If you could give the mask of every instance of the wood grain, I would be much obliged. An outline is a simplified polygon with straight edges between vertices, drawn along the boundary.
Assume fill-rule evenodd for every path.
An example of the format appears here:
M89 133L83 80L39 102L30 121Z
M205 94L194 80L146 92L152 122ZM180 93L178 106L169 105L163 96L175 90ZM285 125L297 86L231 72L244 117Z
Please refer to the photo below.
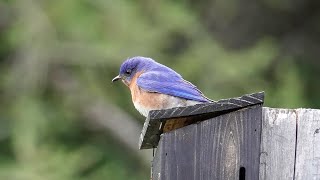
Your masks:
M139 139L139 149L148 149L157 147L160 137L160 131L159 129L161 125L161 122L159 121L150 121L150 119L151 118L147 117L145 122L141 133ZM147 137L149 138L146 138Z
M284 109L263 108L262 133L261 147L260 166L260 180L292 180L294 175L295 152L296 134L296 120L297 116L294 110Z
M262 112L253 110L259 106L255 106L226 114L203 121L197 124L193 124L177 130L162 134L159 146L157 150L153 165L154 166L153 179L165 180L178 179L206 180L213 179L239 179L239 167L246 167L245 179L276 180L320 180L320 110L310 109L285 109L263 108ZM261 142L258 140L260 136L259 123L259 116L262 120ZM261 159L254 159L259 156Z
M159 119L160 120L162 119L177 118L189 116L193 116L211 113L214 113L222 111L234 110L246 107L252 105L260 104L263 103L264 99L264 92L258 92L260 93L256 93L244 95L240 97L227 99L223 99L213 103L198 104L193 106L181 107L164 110L157 110L151 111L149 115L151 119L155 120Z
M297 141L296 156L295 179L298 180L320 180L320 110L310 109L297 109L296 112L298 116L297 126L298 128Z
M145 122L140 136L139 143L139 149L147 149L157 147L160 137L159 137L161 133L170 131L201 121L205 120L225 114L234 111L238 110L242 108L253 106L258 104L262 104L264 100L264 92L258 92L260 93L249 94L234 98L220 100L216 102L212 103L200 104L192 106L174 108L165 110L159 110L151 111Z
M153 171L152 175L154 180L189 180L235 179L239 179L239 171L240 167L245 167L245 180L255 180L259 178L259 160L262 113L262 107L258 105L226 114L195 124L190 125L161 135L161 139L153 163Z

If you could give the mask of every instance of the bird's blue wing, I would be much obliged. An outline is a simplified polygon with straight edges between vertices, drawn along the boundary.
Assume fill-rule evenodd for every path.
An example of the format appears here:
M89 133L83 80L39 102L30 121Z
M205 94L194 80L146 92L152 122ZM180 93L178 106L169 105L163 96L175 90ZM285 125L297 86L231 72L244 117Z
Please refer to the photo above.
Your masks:
M169 95L191 100L202 102L210 102L210 100L203 95L201 91L197 89L197 87L190 83L191 82L186 81L178 74L174 72L160 72L154 71L152 72L147 72L140 75L137 80L137 85L144 90L151 92L155 92Z

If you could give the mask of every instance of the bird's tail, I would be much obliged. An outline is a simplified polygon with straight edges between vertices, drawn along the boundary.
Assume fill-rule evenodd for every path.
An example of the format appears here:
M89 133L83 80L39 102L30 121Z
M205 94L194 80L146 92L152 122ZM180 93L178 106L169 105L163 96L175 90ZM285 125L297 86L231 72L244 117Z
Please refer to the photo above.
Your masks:
M209 98L204 95L202 96L207 100L208 100L209 103L212 103L217 102Z

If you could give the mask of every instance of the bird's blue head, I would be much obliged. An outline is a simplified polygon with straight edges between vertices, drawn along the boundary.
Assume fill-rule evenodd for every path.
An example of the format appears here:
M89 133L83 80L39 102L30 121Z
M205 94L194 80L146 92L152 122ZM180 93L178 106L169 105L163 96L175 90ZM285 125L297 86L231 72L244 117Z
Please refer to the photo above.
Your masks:
M153 66L156 62L153 59L145 57L138 56L136 57L128 58L127 60L123 62L120 68L120 70L119 75L112 79L112 82L114 82L121 79L127 86L131 83L131 81L136 74L147 70Z

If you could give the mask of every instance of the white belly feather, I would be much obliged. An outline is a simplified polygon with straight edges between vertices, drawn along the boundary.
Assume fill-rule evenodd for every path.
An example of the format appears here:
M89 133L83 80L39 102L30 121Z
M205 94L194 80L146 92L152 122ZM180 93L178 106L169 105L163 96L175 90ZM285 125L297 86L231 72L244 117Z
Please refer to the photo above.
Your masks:
M147 117L149 113L149 111L154 110L160 110L173 108L177 107L190 106L197 104L201 104L202 102L195 101L191 100L188 100L177 97L172 96L164 94L159 95L158 97L157 95L157 100L154 99L150 101L155 101L159 102L157 106L153 107L149 107L141 105L142 104L138 102L140 101L133 102L135 107L143 116Z

